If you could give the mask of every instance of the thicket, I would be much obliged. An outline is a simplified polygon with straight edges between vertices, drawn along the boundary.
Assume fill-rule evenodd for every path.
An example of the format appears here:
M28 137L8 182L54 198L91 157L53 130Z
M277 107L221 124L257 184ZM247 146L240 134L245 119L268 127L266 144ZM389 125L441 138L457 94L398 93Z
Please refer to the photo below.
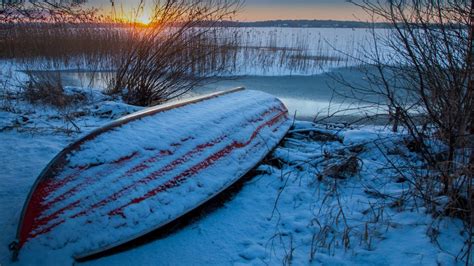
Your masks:
M370 86L360 86L344 83L352 89L353 95L375 95L380 97L381 102L370 102L371 105L379 105L390 114L393 130L406 132L408 136L406 143L409 150L419 153L423 165L407 157L403 167L392 165L410 185L410 195L417 200L422 200L435 217L457 217L463 220L465 224L466 245L457 258L463 260L467 264L472 263L472 243L474 216L473 210L474 202L473 173L474 159L474 67L473 63L474 13L474 1L451 0L441 1L419 0L362 0L353 2L364 10L376 21L386 21L392 26L382 33L373 30L374 46L367 50L364 62L367 66L366 76ZM357 99L364 102L363 96Z

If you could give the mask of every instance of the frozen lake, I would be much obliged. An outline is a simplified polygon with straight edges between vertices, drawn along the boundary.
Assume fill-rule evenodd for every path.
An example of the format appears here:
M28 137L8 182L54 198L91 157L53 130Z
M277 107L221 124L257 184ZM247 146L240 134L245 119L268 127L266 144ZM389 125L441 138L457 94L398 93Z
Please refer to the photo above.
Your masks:
M338 114L340 119L341 115L347 118L361 115L360 110L355 110L361 103L346 98L340 95L346 93L347 89L333 79L332 75L340 75L347 81L353 83L364 83L365 74L356 68L362 62L357 58L363 58L371 46L372 36L369 29L326 28L238 28L222 34L228 34L237 31L242 47L232 68L210 84L197 88L185 96L193 96L236 87L265 91L279 97L288 107L291 113L296 113L296 117L300 119L311 120L317 115L321 117L342 109L352 109ZM81 86L102 89L106 88L112 72L70 71L63 71L60 76L65 86ZM303 57L303 61L293 61L294 56ZM386 30L378 29L376 34L384 34ZM372 112L380 112L372 108Z
M365 82L365 75L356 68L341 68L330 72L316 75L306 76L248 76L236 77L233 79L217 79L214 83L195 89L191 94L198 95L220 90L236 87L244 87L248 89L263 91L274 95L283 101L288 108L291 114L296 114L297 119L312 120L317 116L320 118L344 109L352 109L357 106L362 106L363 104L350 98L346 97L349 93L349 89L336 80L333 76L343 77L346 81L360 84ZM353 116L359 117L363 114L357 110L348 110L343 112L338 113L339 119L342 116L349 118ZM378 100L374 96L366 95L363 97L367 99Z
M355 67L349 68L341 68L328 72L316 75L302 76L244 76L215 78L208 84L197 88L183 96L185 98L238 87L244 87L248 89L263 91L274 95L281 99L289 109L291 114L296 114L297 119L312 120L317 116L322 117L340 110L345 109L352 109L362 104L354 100L343 96L349 93L347 88L334 79L334 76L342 77L347 81L356 84L363 84L365 79L365 74ZM84 72L65 71L60 73L63 85L68 86L92 87L104 90L107 86L107 81L110 77L112 73L108 72L100 72L96 73ZM349 110L338 113L339 119L343 116L347 118L360 117L361 112L357 110ZM374 100L378 100L372 96L368 95L363 98L369 97Z

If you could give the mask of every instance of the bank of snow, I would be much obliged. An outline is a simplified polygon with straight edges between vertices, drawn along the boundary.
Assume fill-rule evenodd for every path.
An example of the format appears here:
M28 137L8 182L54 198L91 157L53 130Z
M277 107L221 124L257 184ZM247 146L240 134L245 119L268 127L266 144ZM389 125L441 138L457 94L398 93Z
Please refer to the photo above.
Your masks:
M165 238L156 240L125 252L83 263L85 265L204 265L270 265L286 263L297 265L351 265L355 264L396 265L457 265L455 258L463 244L462 223L458 220L435 220L420 206L408 201L403 206L395 204L397 197L407 189L407 184L400 181L396 172L386 167L387 160L379 149L390 149L397 147L416 160L417 156L403 149L403 135L392 134L383 128L372 127L348 128L322 126L296 120L293 130L273 153L269 160L259 166L259 173L244 185L241 191L221 208L212 212L186 227ZM30 105L17 98L11 107L0 110L0 154L2 170L0 174L0 224L2 231L0 238L0 265L21 265L28 261L35 261L34 257L14 263L10 259L7 245L14 239L21 209L25 199L38 174L59 151L81 135L106 123L113 119L137 109L106 97L75 109L74 127L70 121L63 120L56 110ZM48 265L73 263L71 258L56 258L41 261ZM351 171L334 171L344 162L357 162ZM427 234L435 226L440 230L436 241ZM391 159L397 159L397 153L393 153ZM380 197L381 192L391 197Z

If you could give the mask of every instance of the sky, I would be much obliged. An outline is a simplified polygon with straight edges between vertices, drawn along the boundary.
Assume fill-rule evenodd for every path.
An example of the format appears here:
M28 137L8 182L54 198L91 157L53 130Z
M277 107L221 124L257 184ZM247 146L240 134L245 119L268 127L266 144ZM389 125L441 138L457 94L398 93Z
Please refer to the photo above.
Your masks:
M239 15L239 19L249 21L280 19L322 19L345 20L356 20L363 14L356 7L344 0L247 0L242 10Z
M288 19L316 19L325 20L329 19L336 20L356 20L363 19L364 13L356 7L344 0L245 0L244 5L236 17L237 20L244 21L258 21L265 20ZM110 0L89 0L90 3L102 7L108 8ZM139 1L137 0L128 1L124 0L116 0L117 3L121 3L127 10Z

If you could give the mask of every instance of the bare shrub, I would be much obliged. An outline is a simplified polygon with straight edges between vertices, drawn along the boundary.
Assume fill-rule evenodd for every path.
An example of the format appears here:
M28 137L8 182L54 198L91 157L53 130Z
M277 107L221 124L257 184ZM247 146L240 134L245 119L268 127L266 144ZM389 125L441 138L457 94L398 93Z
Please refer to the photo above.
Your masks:
M178 97L190 90L214 74L224 70L226 64L219 56L228 45L220 40L219 29L214 27L217 23L230 18L241 3L237 0L195 0L191 1L179 0L156 1L153 13L151 27L147 27L137 31L136 36L136 41L125 54L110 87L110 93L122 95L126 102L134 105L149 106L158 104L170 99Z
M467 264L472 263L473 206L474 202L473 179L473 140L474 116L473 49L472 45L474 24L474 1L455 1L401 0L389 1L379 0L375 1L361 0L354 3L364 9L376 20L388 21L392 27L383 34L372 33L376 44L366 51L365 63L369 65L366 74L369 85L365 86L349 85L354 95L378 95L383 100L373 103L384 107L392 118L394 132L400 127L409 135L408 148L420 155L423 165L418 164L408 157L406 167L391 165L410 182L414 196L422 200L437 214L459 217L465 221L467 235L466 248L457 258L464 260ZM358 99L364 101L364 96Z

